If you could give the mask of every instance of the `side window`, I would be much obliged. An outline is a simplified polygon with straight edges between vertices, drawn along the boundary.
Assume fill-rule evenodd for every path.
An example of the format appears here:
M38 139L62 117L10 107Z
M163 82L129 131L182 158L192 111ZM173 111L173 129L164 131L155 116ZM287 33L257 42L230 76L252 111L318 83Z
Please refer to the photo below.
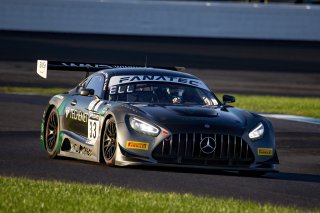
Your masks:
M94 89L94 95L96 95L101 98L102 96L104 81L104 77L102 75L98 75L93 77L92 77L88 84L86 86L87 89Z

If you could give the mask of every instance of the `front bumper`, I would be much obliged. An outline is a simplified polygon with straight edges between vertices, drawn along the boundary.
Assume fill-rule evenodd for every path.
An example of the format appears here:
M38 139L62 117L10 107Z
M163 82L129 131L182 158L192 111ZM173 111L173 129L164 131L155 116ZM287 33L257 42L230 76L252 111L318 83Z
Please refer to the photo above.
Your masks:
M231 171L249 171L264 172L277 173L279 172L274 164L269 166L269 168L262 168L258 166L260 165L253 165L249 167L245 168L246 167L241 167L211 166L205 166L193 165L173 164L166 164L154 162L147 161L143 161L143 160L138 158L132 159L134 158L128 158L124 157L123 160L117 160L116 162L116 166L136 166L157 167L178 168L198 169L209 170Z
M192 159L195 161L190 161L190 157L187 162L185 158L180 156L176 156L170 161L159 161L153 158L150 158L142 155L138 155L120 146L119 146L116 163L117 166L154 166L167 167L184 168L199 169L214 170L237 171L248 171L271 172L279 172L276 168L276 164L278 164L277 152L275 152L274 156L266 161L261 162L257 163L253 158L248 161L236 161L233 163L229 160L216 161L215 159L196 157L198 158Z
M232 135L224 133L217 133L207 132L197 133L193 132L185 133L172 133L166 130L167 134L163 134L163 131L156 137L147 136L128 129L125 123L118 124L118 128L122 131L118 139L119 142L116 156L116 165L121 166L143 165L144 166L157 166L174 167L207 169L237 171L250 171L273 172L277 172L275 165L279 163L278 157L275 148L275 142L273 132L266 133L264 137L258 141L251 141L247 136L247 131L241 135ZM215 148L214 152L206 153L201 150L200 143L203 138L213 138L214 144L210 144ZM128 141L132 142L148 144L148 149L142 150L132 149L127 146ZM259 154L258 150L266 151Z

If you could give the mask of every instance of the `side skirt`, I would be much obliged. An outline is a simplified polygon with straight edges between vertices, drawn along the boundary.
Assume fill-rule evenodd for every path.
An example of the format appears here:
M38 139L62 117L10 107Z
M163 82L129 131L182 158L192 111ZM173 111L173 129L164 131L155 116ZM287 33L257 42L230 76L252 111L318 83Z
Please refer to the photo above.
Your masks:
M59 154L58 152L58 156L62 156L67 157L96 162L99 162L99 152L98 154L99 149L95 148L97 144L93 145L89 143L89 141L85 138L77 135L69 131L63 131L63 135L61 148Z

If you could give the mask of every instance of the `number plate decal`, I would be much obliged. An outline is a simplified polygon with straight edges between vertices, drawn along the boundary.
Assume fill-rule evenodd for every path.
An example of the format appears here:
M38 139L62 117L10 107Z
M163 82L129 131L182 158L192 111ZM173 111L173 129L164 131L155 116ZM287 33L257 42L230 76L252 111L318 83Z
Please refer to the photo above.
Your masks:
M94 142L98 139L99 129L99 121L97 120L89 119L88 122L88 138L90 141L94 141Z

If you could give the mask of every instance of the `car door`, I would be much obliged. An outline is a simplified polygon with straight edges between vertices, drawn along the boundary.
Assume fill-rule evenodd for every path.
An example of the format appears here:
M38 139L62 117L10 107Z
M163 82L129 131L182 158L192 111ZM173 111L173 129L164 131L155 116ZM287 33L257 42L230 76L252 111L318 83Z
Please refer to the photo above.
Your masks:
M95 74L87 79L77 90L71 97L65 107L64 128L68 131L93 141L97 140L99 131L99 115L97 112L98 107L103 103L104 91L103 92L104 80L104 75L100 74ZM95 93L87 95L81 95L81 89L93 89Z
M79 135L83 136L83 132L87 127L88 117L88 113L84 111L85 106L83 106L83 97L78 93L80 92L75 92L70 98L66 104L65 107L65 114L63 122L64 126L64 129L73 133L79 136Z
M102 98L104 97L104 93L103 89L105 81L105 77L101 74L97 74L92 77L88 82L88 83L84 85L84 89L90 89L94 90L94 94L86 96L81 96L77 97L77 103L79 110L81 110L85 115L87 117L85 125L80 127L80 135L87 138L90 142L94 144L97 140L99 135L100 129L99 117L98 108L106 101Z

